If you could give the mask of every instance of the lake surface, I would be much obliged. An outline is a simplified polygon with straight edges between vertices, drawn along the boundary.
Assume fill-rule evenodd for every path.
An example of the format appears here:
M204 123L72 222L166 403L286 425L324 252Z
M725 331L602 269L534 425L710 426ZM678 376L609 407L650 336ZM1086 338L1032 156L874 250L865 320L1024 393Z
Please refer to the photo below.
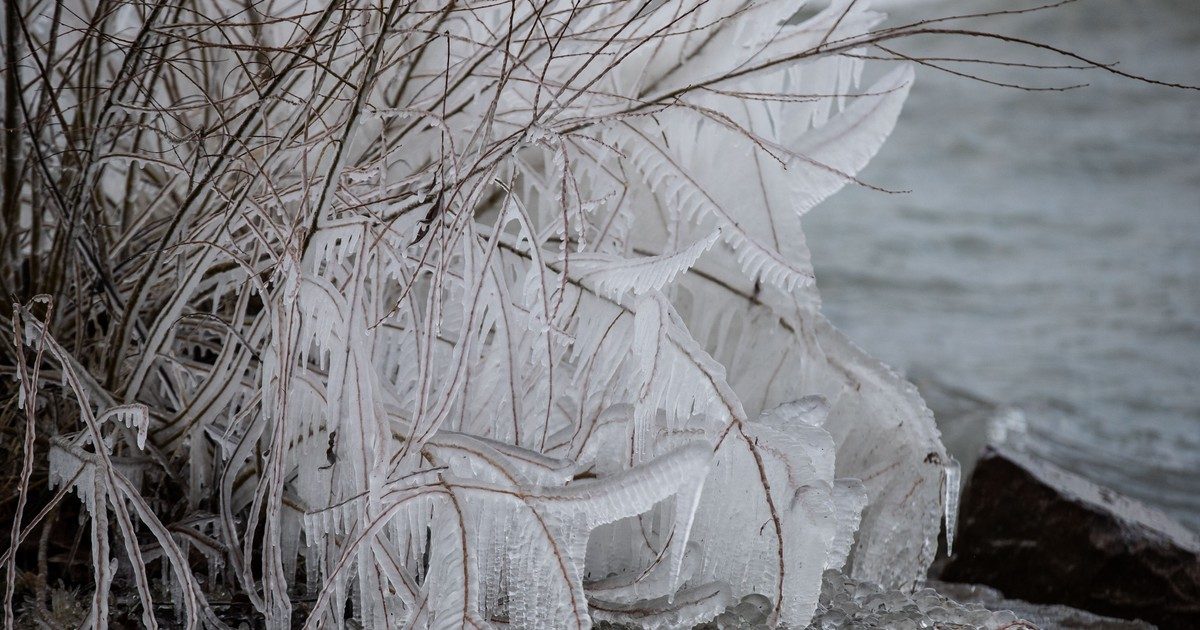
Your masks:
M1094 479L1168 511L1194 529L1200 529L1200 92L1168 89L1092 72L1048 73L974 65L969 69L996 80L1046 86L1088 82L1091 87L1065 92L1028 92L989 86L922 67L895 134L862 176L865 181L908 194L885 194L863 188L846 189L807 215L806 228L827 315L859 344L903 372L928 376L1025 411L1034 450ZM1200 85L1200 1L1089 0L1048 12L979 21L974 27L1050 43L1163 80ZM1031 61L1013 48L958 38L929 39L896 44L905 54ZM893 16L944 14L1014 7L1018 2L926 3Z

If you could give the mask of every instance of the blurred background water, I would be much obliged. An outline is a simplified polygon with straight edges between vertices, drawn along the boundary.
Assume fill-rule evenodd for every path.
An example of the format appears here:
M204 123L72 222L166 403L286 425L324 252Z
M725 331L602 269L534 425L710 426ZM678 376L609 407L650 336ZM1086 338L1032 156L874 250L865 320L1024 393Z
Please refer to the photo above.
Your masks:
M1089 477L1163 509L1200 530L1200 93L1153 86L1094 72L1040 73L1022 69L954 66L998 80L1035 85L1091 84L1068 92L1029 92L990 86L923 67L894 134L861 178L870 183L909 194L886 194L859 187L844 190L808 215L806 227L827 315L864 348L928 386L940 383L1019 410L1028 422L1029 448ZM1200 85L1200 3L1195 0L1086 0L1050 11L978 21L973 27L1046 42L1158 79ZM1032 60L1012 47L955 37L912 40L895 45L909 55ZM1030 6L1028 2L958 0L889 10L894 23L911 17Z

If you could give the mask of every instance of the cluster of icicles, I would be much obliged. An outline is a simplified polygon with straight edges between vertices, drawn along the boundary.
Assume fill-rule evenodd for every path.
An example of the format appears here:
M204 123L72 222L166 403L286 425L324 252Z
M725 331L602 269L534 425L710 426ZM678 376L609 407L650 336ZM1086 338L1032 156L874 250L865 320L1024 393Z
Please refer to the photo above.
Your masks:
M912 79L909 67L880 67L869 85L859 86L864 62L851 44L883 19L863 2L843 1L797 13L797 2L686 1L583 3L409 3L384 34L370 18L340 45L379 57L370 65L331 55L329 65L351 77L375 71L367 88L312 82L347 98L311 125L322 132L254 154L252 171L268 176L188 206L187 235L169 254L169 293L147 298L144 352L128 364L127 406L95 395L99 388L50 342L90 415L85 432L56 439L53 481L71 484L88 505L98 580L92 615L107 617L110 527L153 532L182 626L219 625L187 557L209 555L208 581L244 593L269 627L343 627L348 618L367 628L589 628L595 620L652 628L704 624L749 596L766 626L805 627L815 612L826 569L898 588L920 579L934 554L941 516L956 484L930 414L911 385L852 345L822 317L800 223L803 213L854 179L892 129ZM211 506L211 515L165 530L138 493L140 475L113 456L113 440L144 441L148 430L153 447L185 461L194 506ZM283 98L258 111L268 131L294 124ZM155 626L150 587L138 581L146 625ZM259 37L285 41L293 32L265 21ZM445 13L432 37L420 20ZM191 324L197 311L222 326ZM32 345L40 338L36 321L26 319ZM423 54L404 54L420 38Z

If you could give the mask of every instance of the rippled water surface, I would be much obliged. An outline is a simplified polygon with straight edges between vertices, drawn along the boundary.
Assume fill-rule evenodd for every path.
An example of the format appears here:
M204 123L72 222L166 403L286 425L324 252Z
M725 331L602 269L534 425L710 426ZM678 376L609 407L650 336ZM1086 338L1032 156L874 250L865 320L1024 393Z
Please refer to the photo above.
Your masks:
M1091 87L1067 92L1026 92L989 86L922 68L897 130L862 178L870 183L913 192L895 196L860 188L845 190L809 214L806 226L827 314L859 344L903 371L923 374L1025 410L1035 448L1071 468L1160 507L1200 530L1200 93L1162 88L1093 73L1054 75L978 67L987 77L1040 85L1089 82ZM1052 43L1106 61L1119 60L1126 71L1200 85L1200 1L1088 0L1052 12L980 21L977 27ZM1030 59L1007 50L957 38L898 43L907 54ZM961 2L923 4L917 12L925 15L1029 3Z

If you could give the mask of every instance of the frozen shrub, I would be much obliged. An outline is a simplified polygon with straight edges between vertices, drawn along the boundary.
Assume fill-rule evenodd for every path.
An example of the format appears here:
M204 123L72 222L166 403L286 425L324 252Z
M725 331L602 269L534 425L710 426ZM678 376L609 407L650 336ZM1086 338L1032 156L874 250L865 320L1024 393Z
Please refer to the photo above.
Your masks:
M679 627L734 615L754 625L805 626L813 615L827 568L899 588L913 584L928 566L956 478L926 408L910 385L852 345L822 317L800 222L806 211L855 179L893 127L914 75L908 64L880 62L870 81L861 80L872 46L933 30L928 22L887 28L865 2L841 0L802 9L793 1L642 0L626 2L232 2L224 0L137 3L68 1L6 3L2 280L15 299L4 360L14 452L23 452L10 544L16 551L73 492L82 506L81 553L90 558L89 623L105 627L119 590L143 626L221 627L220 611L240 601L268 626L471 627L587 628L596 620L653 627ZM18 551L6 554L6 613L10 624Z

